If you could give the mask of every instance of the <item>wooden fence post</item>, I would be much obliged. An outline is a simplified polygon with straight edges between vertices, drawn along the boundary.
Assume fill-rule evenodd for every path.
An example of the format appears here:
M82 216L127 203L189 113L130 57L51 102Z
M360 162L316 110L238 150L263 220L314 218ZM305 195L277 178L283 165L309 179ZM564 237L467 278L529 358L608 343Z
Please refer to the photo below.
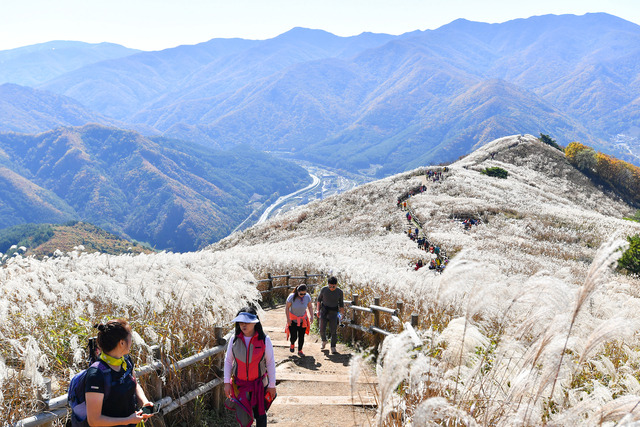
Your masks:
M359 325L359 314L358 310L353 309L352 312L352 324L357 325ZM351 329L351 343L353 347L355 345L356 335L357 330L353 328L349 328ZM359 295L355 294L352 294L352 305L358 306L359 304Z
M151 401L156 402L163 398L163 382L161 377L162 371L157 369L155 372L149 375L148 383L150 387L149 394ZM153 427L165 427L164 416L158 413L146 423ZM156 361L160 361L164 363L164 355L161 346L155 345L151 347L153 359Z
M224 391L224 385L220 385L212 389L214 410L219 413L224 409L225 396ZM223 375L224 369L224 352L215 356L212 361L213 367L217 376ZM220 326L214 326L215 345L222 345L226 342L223 337L223 328Z
M415 328L417 328L419 325L419 318L418 314L414 313L411 316L411 326Z
M51 377L44 377L44 383L38 388L37 395L38 403L37 401L38 412L44 412L49 410L49 403L52 396ZM40 425L48 427L53 426L53 422L48 422Z
M308 274L307 271L304 271L304 275L303 284L306 285L307 285Z
M273 287L273 279L271 273L267 273L268 283L268 291L271 291Z
M404 310L404 306L403 302L399 301L397 301L396 306L397 313L402 323L403 317ZM399 325L398 323L398 332L401 332L403 327L401 322Z
M374 319L374 326L378 328L380 328L380 313L379 311L374 309L373 311ZM379 336L377 333L373 333L374 341L375 352L378 353L378 349L380 341ZM374 305L379 306L380 306L380 302L381 298L379 297L374 297Z
M289 293L289 288L290 276L290 272L288 271L287 270L285 279L286 291L287 296Z

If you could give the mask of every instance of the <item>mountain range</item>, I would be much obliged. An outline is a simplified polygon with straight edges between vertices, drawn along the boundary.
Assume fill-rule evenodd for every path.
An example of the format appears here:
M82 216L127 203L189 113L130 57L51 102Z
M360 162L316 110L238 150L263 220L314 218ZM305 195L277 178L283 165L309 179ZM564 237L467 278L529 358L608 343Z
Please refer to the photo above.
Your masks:
M0 83L13 83L27 86L31 86L43 83L60 75L99 61L123 57L140 51L111 43L103 43L93 44L75 41L51 41L49 42L2 51L0 51Z
M378 177L424 165L452 161L503 135L546 133L563 145L575 140L634 163L640 164L640 26L613 16L601 13L581 15L546 15L494 24L458 20L435 30L417 31L397 36L367 33L341 38L324 31L296 28L270 40L221 39L154 52L141 52L106 43L53 42L0 52L3 72L0 78L0 145L0 228L27 222L88 221L124 237L150 243L160 249L193 250L224 237L248 215L278 195L300 188L311 179L303 169L260 152L265 151Z
M311 161L355 170L374 168L378 177L426 163L450 161L501 135L519 133L548 133L564 145L575 139L638 164L640 77L640 26L604 13L582 15L546 15L494 24L457 20L436 30L418 31L397 36L365 33L352 37L339 37L320 30L296 28L270 40L221 39L154 52L142 52L89 64L51 79L36 88L72 98L91 110L147 133L155 132L220 148L246 143L260 150L282 151Z
M178 251L196 250L227 235L253 211L254 207L305 185L311 180L307 172L294 164L257 151L247 146L239 146L230 151L210 150L197 145L159 137L147 138L133 131L126 131L94 124L81 127L68 127L34 135L11 133L0 134L0 228L26 223L59 223L71 220L87 221L124 237L148 243L157 248Z

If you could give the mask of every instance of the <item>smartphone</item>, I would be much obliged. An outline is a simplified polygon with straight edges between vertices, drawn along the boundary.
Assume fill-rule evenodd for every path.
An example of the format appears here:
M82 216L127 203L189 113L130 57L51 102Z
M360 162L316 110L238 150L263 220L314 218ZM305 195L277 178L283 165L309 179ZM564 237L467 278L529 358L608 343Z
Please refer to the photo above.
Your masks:
M154 406L146 406L142 407L142 412L145 414L153 414L157 412L158 410L158 408L156 404L152 405Z

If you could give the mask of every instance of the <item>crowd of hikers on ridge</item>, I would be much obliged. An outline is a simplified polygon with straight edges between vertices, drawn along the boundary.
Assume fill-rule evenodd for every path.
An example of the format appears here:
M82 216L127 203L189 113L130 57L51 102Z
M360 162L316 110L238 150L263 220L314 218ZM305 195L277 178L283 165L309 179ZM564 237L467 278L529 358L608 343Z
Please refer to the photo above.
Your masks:
M397 198L397 207L406 212L406 216L409 226L405 233L412 241L417 243L419 249L425 251L428 255L426 262L421 258L416 261L414 268L416 271L425 266L440 273L444 270L449 261L445 251L440 246L429 240L421 222L417 217L411 207L410 202L410 198L427 190L425 183L409 190ZM442 171L426 170L424 182L439 182L444 179L444 173L448 172L448 168L444 167ZM469 217L460 220L463 225L465 230L469 230L472 226L480 223L479 219Z

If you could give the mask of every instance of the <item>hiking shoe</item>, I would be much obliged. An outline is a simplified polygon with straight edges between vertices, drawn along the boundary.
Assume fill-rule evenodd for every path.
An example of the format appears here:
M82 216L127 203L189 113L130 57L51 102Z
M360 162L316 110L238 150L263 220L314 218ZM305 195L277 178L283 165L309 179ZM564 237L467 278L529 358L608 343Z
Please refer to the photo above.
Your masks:
M323 341L321 346L321 350L324 350L326 348L327 342L328 341Z
M304 357L305 355L302 350L299 350L298 352L298 356L300 357Z
M290 352L293 353L294 351L294 344L291 344L290 347Z
M336 347L331 347L331 353L333 354L337 354L337 350Z

